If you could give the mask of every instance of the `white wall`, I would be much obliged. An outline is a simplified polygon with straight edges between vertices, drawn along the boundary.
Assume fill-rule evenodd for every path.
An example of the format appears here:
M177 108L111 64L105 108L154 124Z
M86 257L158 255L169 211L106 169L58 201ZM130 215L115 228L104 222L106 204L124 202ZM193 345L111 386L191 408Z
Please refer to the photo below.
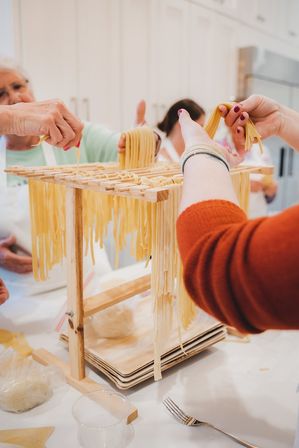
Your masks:
M82 119L102 122L118 129L132 126L136 102L141 98L147 99L148 107L148 119L151 124L159 119L172 101L184 96L191 96L209 110L218 102L228 100L237 94L237 48L245 46L258 46L294 58L299 58L299 38L296 33L294 15L298 13L299 21L299 0L198 0L0 0L0 53L18 58L31 76L38 99L60 96Z
M16 8L15 9L16 4L11 0L0 0L0 56L5 57L19 58L18 27L16 23L18 20L18 12Z

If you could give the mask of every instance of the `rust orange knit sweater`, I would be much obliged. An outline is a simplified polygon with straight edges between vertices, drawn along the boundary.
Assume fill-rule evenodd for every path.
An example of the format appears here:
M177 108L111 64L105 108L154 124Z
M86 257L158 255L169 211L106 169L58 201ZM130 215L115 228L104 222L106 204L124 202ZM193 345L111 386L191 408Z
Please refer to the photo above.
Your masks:
M177 232L179 247L183 263L185 284L190 295L200 307L224 323L234 326L241 331L255 333L268 329L299 329L299 206L292 207L276 216L249 220L241 209L233 203L221 200L211 200L194 204L185 210L179 217L177 223Z

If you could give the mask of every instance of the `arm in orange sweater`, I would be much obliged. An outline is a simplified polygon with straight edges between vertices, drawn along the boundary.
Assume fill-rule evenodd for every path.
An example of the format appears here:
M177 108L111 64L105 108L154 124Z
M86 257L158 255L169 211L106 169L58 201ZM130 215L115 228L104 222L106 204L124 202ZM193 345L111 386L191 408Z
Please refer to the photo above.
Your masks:
M210 200L194 204L186 209L178 218L177 227L178 243L184 266L185 284L190 295L200 307L220 320L245 332L258 332L268 329L299 329L299 206L295 206L274 217L248 220L242 210L231 202L219 200Z

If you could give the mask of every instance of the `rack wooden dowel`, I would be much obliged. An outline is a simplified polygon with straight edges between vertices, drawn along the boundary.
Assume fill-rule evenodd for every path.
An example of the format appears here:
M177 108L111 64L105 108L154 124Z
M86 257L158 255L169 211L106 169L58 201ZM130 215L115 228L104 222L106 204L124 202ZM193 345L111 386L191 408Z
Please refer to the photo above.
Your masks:
M128 367L120 362L116 365L107 355L109 361L101 360L94 349L84 346L84 318L151 288L151 299L156 300L156 304L162 303L164 311L176 293L172 279L180 278L178 261L172 261L171 254L176 254L175 230L170 224L175 222L178 208L179 190L184 182L179 163L162 164L158 163L146 168L130 169L121 171L116 164L95 164L48 167L10 167L6 173L29 178L29 187L36 188L41 196L41 204L47 204L48 193L54 191L53 184L57 186L60 195L59 206L63 205L63 213L57 214L54 229L50 226L46 230L54 242L48 252L52 255L58 246L57 257L47 257L49 269L62 260L64 254L64 245L66 241L67 267L67 294L68 300L67 313L68 335L62 335L69 347L69 364L64 362L44 349L33 352L34 358L45 364L55 364L63 370L69 383L82 392L90 392L98 389L102 386L85 376L85 358L102 372L120 388L128 388L148 378L154 373L151 354L141 362ZM83 212L83 201L86 210L93 210L88 200L95 206L96 216L101 216L101 208L93 192L98 192L101 203L109 210L113 209L113 219L120 219L120 198L130 198L130 206L140 200L139 221L147 223L151 230L140 239L146 249L142 254L145 259L152 258L151 282L147 275L114 287L83 300L83 223L93 234L95 225L93 220L88 220ZM234 187L241 199L249 184L249 173L255 173L264 175L273 174L273 167L253 166L240 166L231 170ZM198 352L199 347L207 347L224 337L224 332L217 327L212 326L208 344L204 331L200 344L193 346L193 339L188 340L189 354ZM173 363L181 362L183 357L174 344L161 363L160 347L157 343L156 358L159 357L161 370L171 367L170 357L174 352ZM154 334L160 336L166 327L160 318L156 318ZM128 423L137 417L137 410L132 406L128 416ZM44 241L44 227L40 226L38 235ZM152 237L151 247L147 248L145 241ZM117 197L117 201L110 201L110 195ZM39 190L39 185L44 183L48 186ZM100 227L102 234L102 240L105 235L104 228ZM186 309L189 313L189 304L185 302ZM45 216L51 218L45 209ZM167 272L178 275L172 275L166 276ZM110 344L106 352L111 349ZM131 364L130 353L128 359ZM167 252L170 246L171 252Z
M66 226L67 270L67 318L68 326L69 348L70 369L73 377L79 380L85 378L84 345L84 324L83 320L84 316L83 303L83 243L82 236L83 232L82 217L82 190L68 187L66 190Z
M151 283L151 275L146 275L136 279L123 283L108 290L87 298L84 301L84 318L88 317L94 314L111 306L121 302L133 296L144 292L150 289Z

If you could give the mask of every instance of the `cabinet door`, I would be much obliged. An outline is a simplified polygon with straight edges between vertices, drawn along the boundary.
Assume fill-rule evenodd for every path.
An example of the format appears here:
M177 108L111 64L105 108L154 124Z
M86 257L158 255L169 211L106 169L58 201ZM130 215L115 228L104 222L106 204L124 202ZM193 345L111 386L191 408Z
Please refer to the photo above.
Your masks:
M17 5L14 1L8 0L0 0L0 55L3 57L14 58L19 59L19 43L17 38L18 34L17 24L18 22L18 10Z
M188 49L187 43L188 31L189 2L180 0L162 0L156 2L155 18L157 22L152 26L156 31L153 37L154 47L154 58L153 62L155 71L154 77L153 94L155 99L153 105L155 123L162 118L166 110L172 103L188 95L188 59L187 55Z
M78 47L78 92L80 115L82 119L95 122L104 123L116 129L120 129L120 87L119 36L119 17L118 0L78 0L78 34L79 38Z
M249 24L254 26L262 31L266 31L271 32L277 34L278 30L277 28L279 16L278 10L280 5L279 4L279 0L251 0L250 2L238 1L238 8L239 12L238 16L244 21Z
M212 42L214 13L197 5L190 5L190 14L188 52L189 64L189 68L188 72L189 76L189 84L188 91L190 97L206 109L208 110L215 106L212 101L214 87L211 82L210 75L212 72Z
M61 98L74 110L75 106L71 99L76 95L77 74L76 55L77 38L76 21L77 17L76 0L51 0L50 2L46 0L20 0L19 4L20 10L20 26L21 60L22 64L27 71L32 82L36 98L40 100L51 98Z
M152 112L152 94L150 81L155 72L155 68L151 62L153 50L151 40L154 34L153 3L151 0L120 0L120 62L119 72L121 87L120 99L121 123L123 129L130 127L134 124L136 108L137 103L142 99L146 100L147 108L146 118L150 123L153 119Z
M212 60L212 64L209 78L210 88L210 100L213 107L218 103L224 101L228 101L236 97L237 75L237 42L235 24L233 20L217 15L215 17L213 37L211 46Z
M236 17L238 10L238 0L197 0L201 5L206 6L221 13L223 13L232 17Z
M284 2L284 6L286 29L286 37L288 37L290 41L291 41L298 45L299 43L298 23L299 21L299 1L297 0L289 0Z

